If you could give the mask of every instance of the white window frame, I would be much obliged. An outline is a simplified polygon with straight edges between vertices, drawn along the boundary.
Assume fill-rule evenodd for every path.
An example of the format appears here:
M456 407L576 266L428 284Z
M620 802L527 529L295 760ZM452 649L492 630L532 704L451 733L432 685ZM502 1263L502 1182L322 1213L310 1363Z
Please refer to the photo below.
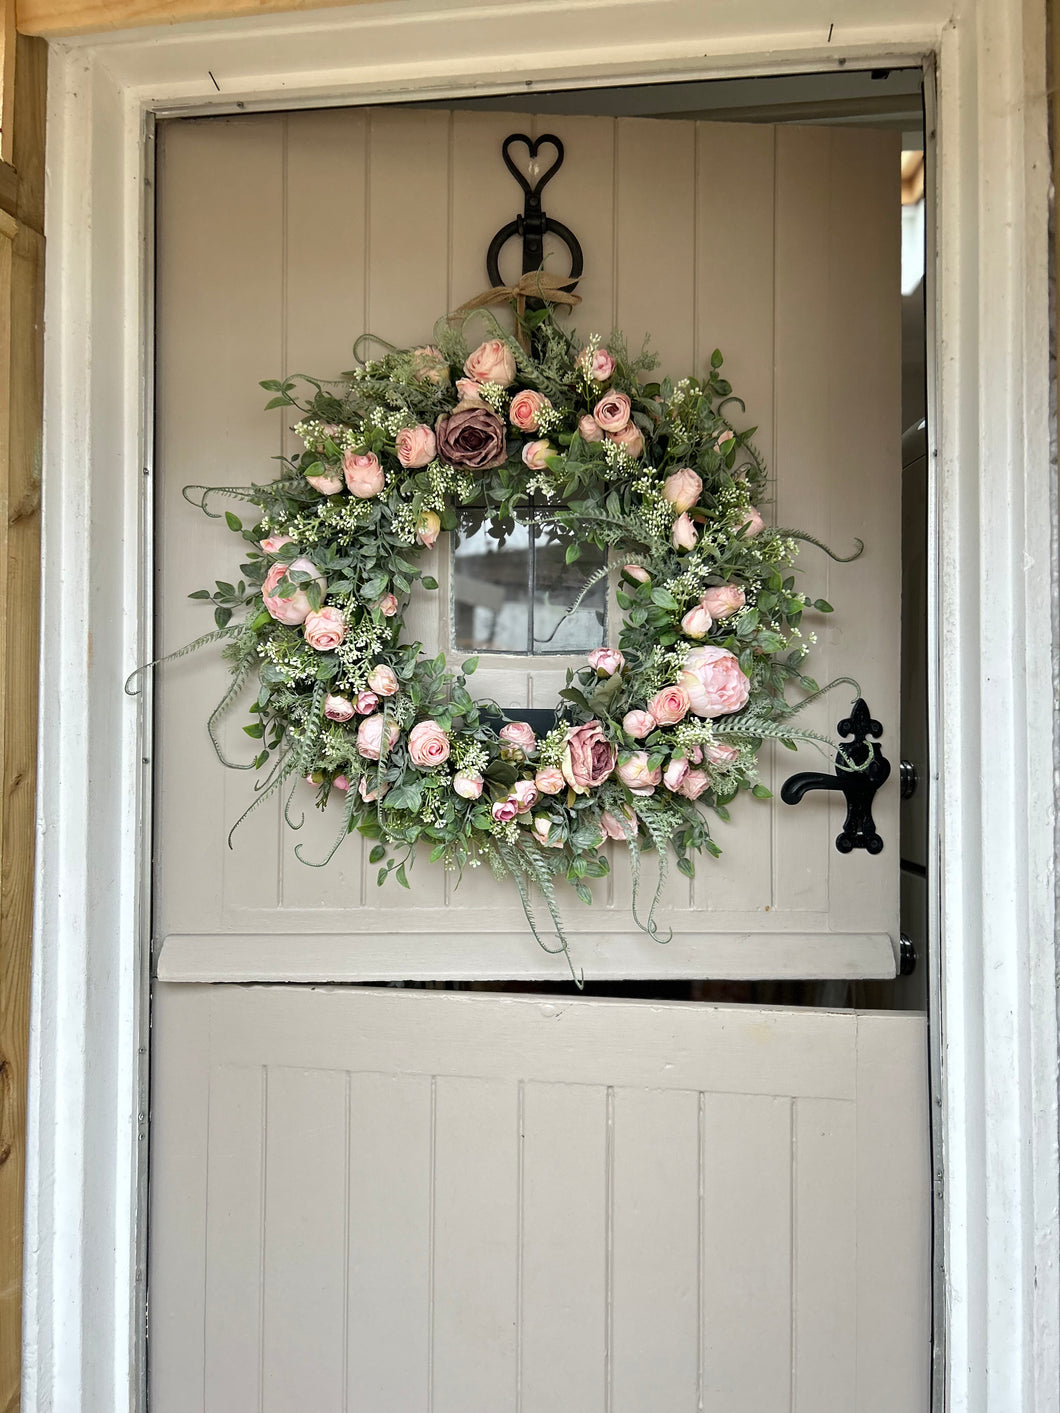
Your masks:
M939 852L930 867L938 1210L937 1402L951 1413L1055 1413L1060 1410L1055 893L1057 610L1057 505L1049 442L1047 201L1049 184L1043 0L846 0L762 0L393 0L309 13L134 31L53 43L50 63L41 746L26 1255L24 1409L43 1413L131 1413L141 1402L146 1031L144 889L150 703L122 698L121 679L143 657L148 623L150 302L145 293L151 193L145 187L153 113L267 108L829 69L837 66L938 61L936 256L930 275L938 370L933 385L933 761Z

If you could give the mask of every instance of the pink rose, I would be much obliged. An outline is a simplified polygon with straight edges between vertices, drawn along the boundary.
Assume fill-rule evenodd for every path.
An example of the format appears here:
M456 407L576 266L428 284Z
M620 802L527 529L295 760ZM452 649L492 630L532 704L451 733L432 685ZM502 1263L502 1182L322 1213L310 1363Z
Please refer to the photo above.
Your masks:
M365 718L360 724L357 734L357 749L359 754L366 759L377 760L388 754L397 742L401 732L395 722L386 722L382 713ZM386 728L386 735L384 739L384 724Z
M705 772L698 770L690 770L685 776L678 790L679 794L691 800L697 800L709 786L709 779Z
M614 768L617 754L615 747L607 742L601 723L595 719L585 724L568 729L561 767L563 775L568 784L576 793L585 794L589 789L599 787Z
M644 449L644 438L642 432L631 422L617 432L609 434L609 440L619 446L634 458L640 457Z
M560 839L551 839L550 835L554 827L552 822L545 815L539 815L534 817L531 828L536 841L543 846L554 848L562 848L564 842Z
M662 489L663 496L680 513L686 512L696 505L703 489L703 480L692 468L683 468L676 471L665 479Z
M603 440L604 434L591 414L586 414L579 419L578 431L583 441L595 443Z
M399 685L397 676L389 666L381 664L375 666L369 674L367 681L369 688L381 697L390 697L398 691Z
M688 638L699 639L706 637L713 623L711 615L700 603L688 611L681 619L681 629Z
M621 431L629 422L631 406L629 396L611 391L603 396L595 406L592 414L596 423L604 432L613 433Z
M576 361L578 368L586 372L589 377L598 382L606 382L612 377L615 367L615 359L606 348L600 347L590 354L589 348L583 349L578 355Z
M455 385L460 402L464 404L486 405L481 395L481 385L477 380L465 377L457 380Z
M537 739L535 733L528 723L520 721L513 721L503 726L498 733L500 739L517 747L526 754L534 753L537 746Z
M687 694L691 711L701 717L712 718L738 711L747 703L751 682L741 669L737 658L729 650L708 645L691 649L687 655L679 681Z
M363 776L358 780L358 792L362 800L369 803L382 798L390 790L390 782L383 781L377 788L369 787L367 777Z
M651 733L658 724L649 710L632 710L625 715L622 724L625 731L635 739L640 739Z
M703 747L699 744L694 744L689 749L689 758L692 764L696 765L701 764L704 758Z
M724 454L728 453L722 449L728 444L735 440L736 433L730 429L725 429L719 435L714 444L714 450L719 453Z
M354 703L356 712L363 716L368 716L377 709L380 699L375 692L368 690L362 690L357 695Z
M420 468L427 465L434 459L436 452L436 439L434 431L428 426L421 424L411 428L403 428L396 434L395 449L397 457L402 466L406 468Z
M671 685L664 688L652 698L647 707L648 711L659 726L667 726L676 725L685 718L689 709L690 699L685 689L679 685Z
M499 339L492 339L483 343L470 354L464 364L465 374L479 382L490 382L502 387L509 387L516 377L516 366L514 356L507 343Z
M630 579L641 584L649 582L651 577L647 570L637 564L627 564L623 566L623 573Z
M687 758L681 757L673 757L667 767L663 776L663 782L667 789L673 792L677 791L688 774L690 769L690 764Z
M269 554L276 554L282 546L294 542L292 536L285 535L275 535L259 541L260 548L265 552Z
M484 786L483 776L477 772L469 771L459 771L453 776L452 789L461 797L468 800L476 800L481 796Z
M304 572L312 575L319 586L322 595L326 592L327 582L308 558L297 558L289 565L278 563L271 567L262 586L263 604L274 619L289 626L295 626L304 622L311 610L310 602L303 586L299 584L294 585L293 592L284 597L277 592L279 583L292 572Z
M621 670L625 664L625 658L620 650L606 647L601 647L591 651L588 655L587 661L600 677L610 677Z
M343 774L339 774L334 777L332 784L334 788L344 792L348 791L350 787L349 779Z
M309 613L305 620L303 629L305 640L310 647L319 652L332 652L342 643L346 630L346 621L341 611L334 606L324 606L318 611Z
M566 783L562 771L555 767L541 767L536 773L534 782L539 792L545 795L556 795L564 789Z
M739 759L739 752L737 748L727 743L717 741L707 744L705 752L706 759L710 764L726 766Z
M526 443L522 449L521 457L527 468L533 471L542 471L547 469L547 457L553 454L555 450L547 440L541 439Z
M662 781L662 770L658 767L651 769L648 764L649 758L647 751L640 751L632 754L629 759L618 765L617 774L622 783L634 793L645 796L653 793L655 787Z
M756 507L750 505L745 513L746 517L743 521L740 528L744 538L752 538L758 535L765 527L765 522Z
M527 812L538 802L539 793L534 780L518 780L512 787L508 799L515 804L517 813L522 814Z
M318 475L306 477L307 483L320 494L327 496L337 494L343 488L343 481L339 476Z
M421 513L417 520L415 530L415 536L418 543L427 548L433 548L441 528L441 520L437 513L429 510Z
M324 706L324 716L330 720L338 722L344 722L350 720L355 713L354 705L346 698L340 695L329 694L325 699Z
M701 600L702 607L708 611L715 620L720 620L732 615L745 605L745 590L736 584L725 584L710 588L705 592Z
M682 513L674 522L672 533L673 546L677 549L691 549L697 544L699 536L694 524L686 513Z
M510 405L509 418L513 426L524 432L528 432L537 430L540 413L551 406L549 399L537 391L526 390L516 394Z
M372 607L378 610L384 617L389 618L394 616L397 612L399 607L397 598L391 593L387 593L380 597Z
M491 813L494 820L504 824L516 818L517 810L514 802L509 799L495 803L492 807Z
M450 381L449 365L438 348L430 345L411 350L411 356L413 376L440 386Z
M430 769L443 763L450 756L450 744L447 734L435 720L426 720L415 724L409 735L409 756L413 763L423 769Z
M618 841L628 841L637 831L638 826L635 814L628 806L620 806L620 813L626 821L625 828L621 819L609 811L602 811L600 818L600 823L606 837Z
M368 499L377 496L385 487L385 477L377 456L373 453L357 453L346 451L343 457L343 470L346 485L351 494L360 499Z

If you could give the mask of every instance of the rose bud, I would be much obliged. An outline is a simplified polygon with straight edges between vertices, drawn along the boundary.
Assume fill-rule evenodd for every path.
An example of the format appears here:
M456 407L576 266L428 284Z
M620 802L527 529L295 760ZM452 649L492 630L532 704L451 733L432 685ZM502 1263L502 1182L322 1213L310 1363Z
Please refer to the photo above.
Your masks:
M745 590L736 584L725 584L710 588L705 592L701 600L702 607L708 611L715 620L725 619L745 606Z
M630 758L618 766L617 773L622 783L634 793L640 795L651 795L662 779L662 770L658 767L651 769L648 763L649 759L647 751L634 752Z
M539 798L539 792L533 780L518 780L512 787L508 798L516 805L517 813L522 814L531 809L537 802Z
M528 432L537 430L540 413L551 406L549 399L539 392L525 389L514 396L509 409L509 420L519 431Z
M562 771L555 767L542 767L536 772L534 782L539 792L544 795L556 795L564 789L566 784Z
M649 710L632 710L625 715L622 722L623 730L635 739L641 739L652 732L658 724Z
M623 566L623 574L633 581L639 584L650 582L651 577L647 570L637 564L627 564Z
M727 743L717 741L708 744L705 751L706 760L711 764L725 766L731 764L739 758L739 752L737 748Z
M644 438L642 432L631 422L618 432L609 434L609 440L623 449L632 457L636 458L642 455L644 448Z
M358 780L358 793L364 802L369 803L382 798L390 788L390 782L383 781L377 788L369 787L367 777L363 776Z
M305 619L303 629L305 640L310 647L319 652L333 651L342 643L346 630L346 621L341 611L334 606L324 606L318 611L309 613Z
M361 499L370 499L380 494L385 485L385 477L377 456L373 453L357 453L346 451L343 457L343 472L347 488L354 497Z
M334 788L344 792L348 791L350 787L349 779L343 774L339 774L334 777L332 784Z
M392 669L388 666L380 664L375 666L369 674L367 681L368 687L381 697L389 697L395 694L399 688L398 678Z
M395 441L395 451L400 464L407 469L417 469L426 466L434 459L436 452L436 439L434 431L428 426L421 424L414 427L401 429L397 434Z
M318 475L306 477L307 483L322 495L328 496L336 494L342 490L343 481L339 476Z
M736 433L730 429L725 429L718 437L714 445L714 450L719 453L727 456L726 446L731 451L731 444L735 441Z
M440 385L450 382L449 365L438 348L430 345L412 350L411 355L413 376L421 380Z
M537 739L535 733L528 723L520 721L513 721L503 726L498 733L500 739L517 747L526 754L531 754L537 749Z
M626 822L625 828L621 819L609 811L601 811L600 823L606 837L618 841L627 841L636 834L638 827L637 819L633 811L627 806L622 805L619 810Z
M397 612L399 607L397 598L391 593L387 593L380 597L372 607L377 610L385 617L393 617Z
M601 442L604 438L604 434L592 415L586 414L579 419L578 432L584 442Z
M457 380L455 385L461 405L486 405L481 395L481 384L475 379L465 377Z
M629 423L631 406L629 396L611 391L603 396L593 409L593 417L597 424L604 432L611 433L619 432Z
M601 383L606 382L612 377L615 367L615 359L606 348L600 347L590 354L589 348L583 349L579 354L576 361L578 367L588 374L593 380Z
M682 513L674 522L672 533L673 546L677 549L693 549L697 543L699 536L694 524L686 513Z
M610 677L621 670L625 664L624 656L620 650L607 647L603 647L592 650L588 655L587 662L597 673L599 677L604 678Z
M476 800L481 796L484 785L483 775L473 771L459 771L453 776L452 789L461 797L468 800Z
M377 694L369 690L363 690L357 694L354 705L356 712L366 717L376 710L379 704L379 698Z
M746 517L740 527L741 532L744 538L752 538L758 535L765 527L765 523L761 515L756 507L750 505L745 513Z
M354 705L346 698L340 695L330 694L325 698L324 709L324 716L332 721L343 722L350 720L355 713Z
M416 541L428 549L433 548L441 528L441 520L437 513L430 511L425 511L419 516L415 529Z
M526 443L522 449L521 458L529 470L536 471L542 471L547 469L547 457L554 454L555 450L547 440L541 439Z
M366 759L377 760L388 754L397 742L401 731L395 722L386 722L382 714L376 714L364 719L359 726L357 734L357 749L359 754ZM385 724L387 729L385 739L383 729Z
M707 636L713 622L711 615L701 603L688 611L681 619L681 629L686 636L693 639L701 639Z
M292 572L303 572L313 575L322 595L326 592L327 581L308 558L297 558L288 565L281 563L273 564L262 585L262 596L264 605L273 618L288 626L295 626L304 622L312 610L303 584L295 584L291 593L284 597L277 592L280 582Z
M517 809L514 802L509 799L495 803L492 807L491 812L494 821L505 823L512 821L516 817Z
M443 763L450 756L450 743L447 734L435 720L425 720L414 726L409 734L409 757L416 766L423 769L429 769Z
M692 468L682 468L665 479L662 489L663 497L674 506L679 513L687 511L696 505L703 488L702 478Z
M515 359L511 349L505 341L494 338L483 343L470 354L464 364L464 372L479 383L490 382L502 387L509 387L516 377Z
M564 847L561 839L551 839L550 835L554 827L552 822L545 815L536 815L533 819L531 828L536 840L540 844L547 847L556 848Z
M673 792L678 791L680 786L689 772L690 766L688 759L683 757L673 757L667 767L663 776L663 782L666 788Z
M259 545L262 550L269 554L275 554L286 544L294 542L292 537L285 534L281 534L268 537L259 541Z
M659 726L667 726L676 725L685 718L689 709L689 698L685 689L678 685L670 685L657 693L648 704L648 711Z
M677 793L691 800L697 800L709 786L709 779L705 772L698 770L690 770L683 779Z

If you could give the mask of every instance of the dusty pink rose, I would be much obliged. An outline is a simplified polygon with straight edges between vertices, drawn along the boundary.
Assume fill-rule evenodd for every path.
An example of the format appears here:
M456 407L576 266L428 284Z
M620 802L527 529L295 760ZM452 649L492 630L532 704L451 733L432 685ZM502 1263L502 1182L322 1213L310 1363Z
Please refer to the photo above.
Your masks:
M450 381L449 365L438 348L430 345L412 350L411 356L413 376L440 386Z
M377 788L369 786L367 776L362 776L358 782L358 792L362 800L369 803L382 798L390 790L390 782L383 781Z
M355 713L354 705L346 698L340 695L330 694L325 697L324 708L324 716L330 720L338 722L344 722L350 720Z
M436 437L434 431L428 426L421 424L413 427L400 429L395 438L395 449L397 457L402 466L408 469L420 468L426 466L434 459L436 452Z
M631 456L635 458L640 457L644 449L644 438L642 432L631 422L617 432L609 434L609 440L619 446Z
M596 423L604 432L613 433L621 431L629 422L631 405L629 397L625 394L612 391L604 395L597 403L592 414Z
M703 747L699 744L694 744L689 749L689 759L693 765L701 764L704 758Z
M673 472L664 482L662 489L663 497L682 514L696 505L703 488L703 481L695 471L686 467Z
M342 490L343 482L342 477L331 475L306 476L307 483L320 494L327 496L336 494Z
M347 488L354 497L361 499L370 499L380 494L385 485L385 476L377 456L373 453L357 453L346 451L343 457L343 473Z
M679 794L691 800L697 800L709 786L709 778L704 771L696 770L690 770L685 776L678 790Z
M398 610L398 601L395 595L388 593L380 597L372 607L376 609L386 618L394 617Z
M669 685L658 692L647 705L648 711L659 726L667 726L676 725L685 718L689 709L690 701L687 693L681 685Z
M265 552L269 554L275 554L285 545L294 542L292 537L288 535L276 535L265 538L259 541L260 548Z
M669 763L663 775L663 782L667 789L673 792L678 791L680 786L690 771L690 764L687 758L681 757L674 757Z
M607 741L601 723L595 719L580 726L568 729L561 765L563 775L568 784L576 793L583 794L601 785L614 768L617 754L616 748Z
M539 418L542 411L552 406L549 399L539 392L532 390L524 390L514 395L509 410L509 420L519 431L528 432L537 430Z
M387 722L381 713L365 718L360 724L357 734L357 749L359 754L366 759L377 760L388 754L397 742L401 731L395 722ZM386 729L386 734L384 739L384 725Z
M715 765L727 765L739 759L739 752L737 748L725 742L715 741L707 745L705 751L705 757L708 762Z
M704 594L700 603L716 621L730 616L745 605L745 590L736 584L725 584L709 588Z
M418 543L427 548L433 548L441 528L441 520L437 513L432 511L424 511L417 519L415 530L415 536Z
M350 783L347 777L343 774L337 774L334 778L332 783L334 788L344 792L348 791L350 787Z
M534 780L518 780L512 787L508 798L516 805L517 813L522 814L527 812L538 802L539 792Z
M622 724L625 731L635 739L640 739L651 733L658 724L649 710L632 710L624 716Z
M363 716L368 716L378 708L380 698L376 693L369 690L362 690L356 696L354 704L356 712Z
M484 781L482 775L473 771L459 771L453 776L452 789L461 797L468 800L475 800L481 796L484 786Z
M751 682L741 669L734 654L723 648L707 645L690 649L678 682L687 694L691 711L701 717L712 718L738 711L747 703Z
M538 815L533 818L531 829L536 840L542 846L560 849L563 845L562 839L550 837L554 827L553 823L544 815Z
M750 505L745 513L745 518L740 526L743 538L753 538L765 529L765 523L757 508Z
M450 756L450 745L447 733L435 720L426 720L416 724L409 733L409 755L414 765L424 769L432 768L443 763Z
M578 367L583 370L595 381L603 383L608 381L612 377L615 367L615 360L611 353L603 346L590 353L589 349L584 347L578 355L576 362Z
M461 404L474 405L486 405L481 395L481 384L475 379L465 377L457 380L455 385Z
M711 615L701 603L688 611L681 619L681 629L686 636L693 639L700 639L706 637L713 623Z
M586 414L579 419L578 431L583 441L595 443L603 440L604 434L591 414Z
M324 606L318 611L309 613L304 621L303 629L305 640L310 647L319 652L332 652L342 643L346 630L346 619L338 608L331 606Z
M326 581L311 561L306 558L297 558L289 566L278 562L271 567L262 586L263 603L270 614L276 620L289 626L294 626L304 622L311 611L310 602L303 586L296 583L293 593L286 597L281 597L277 590L281 580L291 572L304 572L312 575L320 588L321 594L326 593Z
M622 783L636 795L650 795L662 779L662 771L660 767L649 768L649 757L646 751L634 752L626 761L619 764L617 774Z
M631 563L623 566L623 573L630 579L641 584L649 582L651 577L647 570L640 565Z
M672 532L672 541L675 549L691 549L697 544L699 536L694 524L686 513L682 513L674 522Z
M556 767L542 767L536 772L534 783L541 794L548 795L556 795L564 789L566 783L562 771Z
M369 688L383 698L394 695L398 691L399 685L397 676L389 666L382 664L375 666L369 674L367 682Z
M624 827L622 820L610 811L601 811L600 823L606 837L618 841L626 841L636 834L638 826L635 814L626 806L620 806L620 813L626 822Z
M500 739L517 747L526 754L534 753L537 746L537 739L535 733L528 723L520 721L512 721L502 727L498 733Z
M625 664L625 658L620 650L607 647L601 647L591 651L588 655L587 661L600 677L610 677L621 670Z
M542 471L547 469L547 457L553 454L555 450L546 438L527 442L522 449L521 458L529 470L536 471Z
M495 339L485 341L469 355L464 364L464 372L479 383L490 382L502 387L509 387L516 377L516 366L514 356L511 350L503 340Z
M514 819L518 813L516 805L513 800L508 799L497 802L492 806L491 813L494 820L503 823L507 823Z
M451 414L439 416L436 423L437 453L440 459L457 469L479 470L490 469L502 464L507 459L506 430L504 422L488 407L475 404L456 408Z

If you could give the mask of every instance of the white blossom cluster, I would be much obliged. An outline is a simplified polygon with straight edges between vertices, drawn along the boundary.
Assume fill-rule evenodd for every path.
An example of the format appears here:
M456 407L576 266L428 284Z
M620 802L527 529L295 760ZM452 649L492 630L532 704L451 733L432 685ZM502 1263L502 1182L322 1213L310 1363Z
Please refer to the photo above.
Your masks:
M475 773L482 773L489 763L489 752L483 744L468 736L457 734L453 742L452 757L455 769Z
M363 443L363 434L354 428L335 424L329 424L313 419L304 419L293 426L294 433L304 442L308 449L319 452L324 450L325 438L329 438L339 450L359 450Z
M477 389L479 397L498 415L503 415L507 410L510 399L510 395L506 389L493 382L482 382Z

